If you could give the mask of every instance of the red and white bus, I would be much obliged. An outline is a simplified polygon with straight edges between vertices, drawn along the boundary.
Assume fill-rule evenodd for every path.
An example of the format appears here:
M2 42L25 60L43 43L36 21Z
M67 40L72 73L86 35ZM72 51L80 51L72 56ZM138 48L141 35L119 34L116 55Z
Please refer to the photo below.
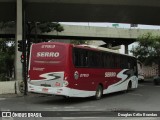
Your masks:
M44 43L39 43L31 45L30 63L29 67L28 84L28 91L31 92L47 94L58 95L70 97L84 97L95 96L96 99L100 99L103 94L106 94L130 89L137 88L138 84L137 61L135 57L107 51L91 47L87 47L85 46L68 44L64 43L52 42L46 42Z

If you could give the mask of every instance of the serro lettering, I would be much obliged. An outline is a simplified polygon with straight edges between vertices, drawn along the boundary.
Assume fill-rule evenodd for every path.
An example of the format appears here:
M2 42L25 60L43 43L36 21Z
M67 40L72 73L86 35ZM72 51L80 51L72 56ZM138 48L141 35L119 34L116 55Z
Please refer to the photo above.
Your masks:
M55 48L55 45L42 45L41 49L42 48Z
M59 52L37 52L37 57L59 57Z
M105 77L116 77L116 72L105 72Z

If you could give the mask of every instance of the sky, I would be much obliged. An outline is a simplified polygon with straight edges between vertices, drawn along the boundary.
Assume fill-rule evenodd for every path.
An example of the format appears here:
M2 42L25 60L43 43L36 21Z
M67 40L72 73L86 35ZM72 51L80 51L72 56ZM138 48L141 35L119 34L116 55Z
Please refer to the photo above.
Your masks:
M147 25L143 25L139 24L138 25L137 27L130 27L130 24L116 23L110 23L104 22L106 23L102 22L104 23L93 22L95 23L91 22L60 22L61 24L72 25L88 26L92 26L103 27L115 27L113 25L116 24L118 24L118 26L116 26L116 28L121 28L136 29L160 29L160 26ZM133 43L129 45L129 51L134 47L138 45L137 43ZM119 52L124 54L124 45L121 45L121 50L120 48ZM132 55L130 52L128 53L131 55Z

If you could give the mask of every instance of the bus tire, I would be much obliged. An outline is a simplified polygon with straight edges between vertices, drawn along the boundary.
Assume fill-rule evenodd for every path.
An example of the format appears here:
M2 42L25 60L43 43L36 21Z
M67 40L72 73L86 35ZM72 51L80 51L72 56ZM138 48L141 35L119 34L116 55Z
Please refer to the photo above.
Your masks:
M71 97L67 96L63 96L64 99L69 99Z
M159 85L159 84L155 79L154 81L154 85Z
M97 90L96 88L95 99L97 100L101 99L101 98L103 94L103 89L102 85L98 85Z
M127 92L129 92L132 88L132 82L130 80L127 87Z

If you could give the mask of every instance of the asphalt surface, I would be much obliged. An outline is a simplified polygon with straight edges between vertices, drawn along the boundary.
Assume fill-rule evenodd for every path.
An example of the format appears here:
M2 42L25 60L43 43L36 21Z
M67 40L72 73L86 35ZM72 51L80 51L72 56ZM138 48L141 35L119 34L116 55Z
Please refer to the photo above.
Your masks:
M104 120L109 119L128 120L159 120L160 118L154 117L120 117L114 116L118 114L117 113L125 111L131 111L137 113L141 112L154 111L159 111L158 114L160 114L160 86L155 86L152 81L146 81L144 82L139 84L139 87L135 90L131 91L127 93L121 92L106 95L105 94L101 100L94 100L92 97L88 98L74 98L64 99L63 97L59 96L49 96L37 94L28 94L28 96L19 96L11 94L9 95L0 95L0 110L3 111L50 111L56 113L56 115L51 114L55 117L39 118L2 118L2 120L17 120L21 119L28 120L40 120L44 119L51 120L75 120L73 119L80 120L88 119L91 120L97 120L99 119ZM84 111L88 111L89 113L90 114L85 113ZM113 116L111 115L114 114Z

